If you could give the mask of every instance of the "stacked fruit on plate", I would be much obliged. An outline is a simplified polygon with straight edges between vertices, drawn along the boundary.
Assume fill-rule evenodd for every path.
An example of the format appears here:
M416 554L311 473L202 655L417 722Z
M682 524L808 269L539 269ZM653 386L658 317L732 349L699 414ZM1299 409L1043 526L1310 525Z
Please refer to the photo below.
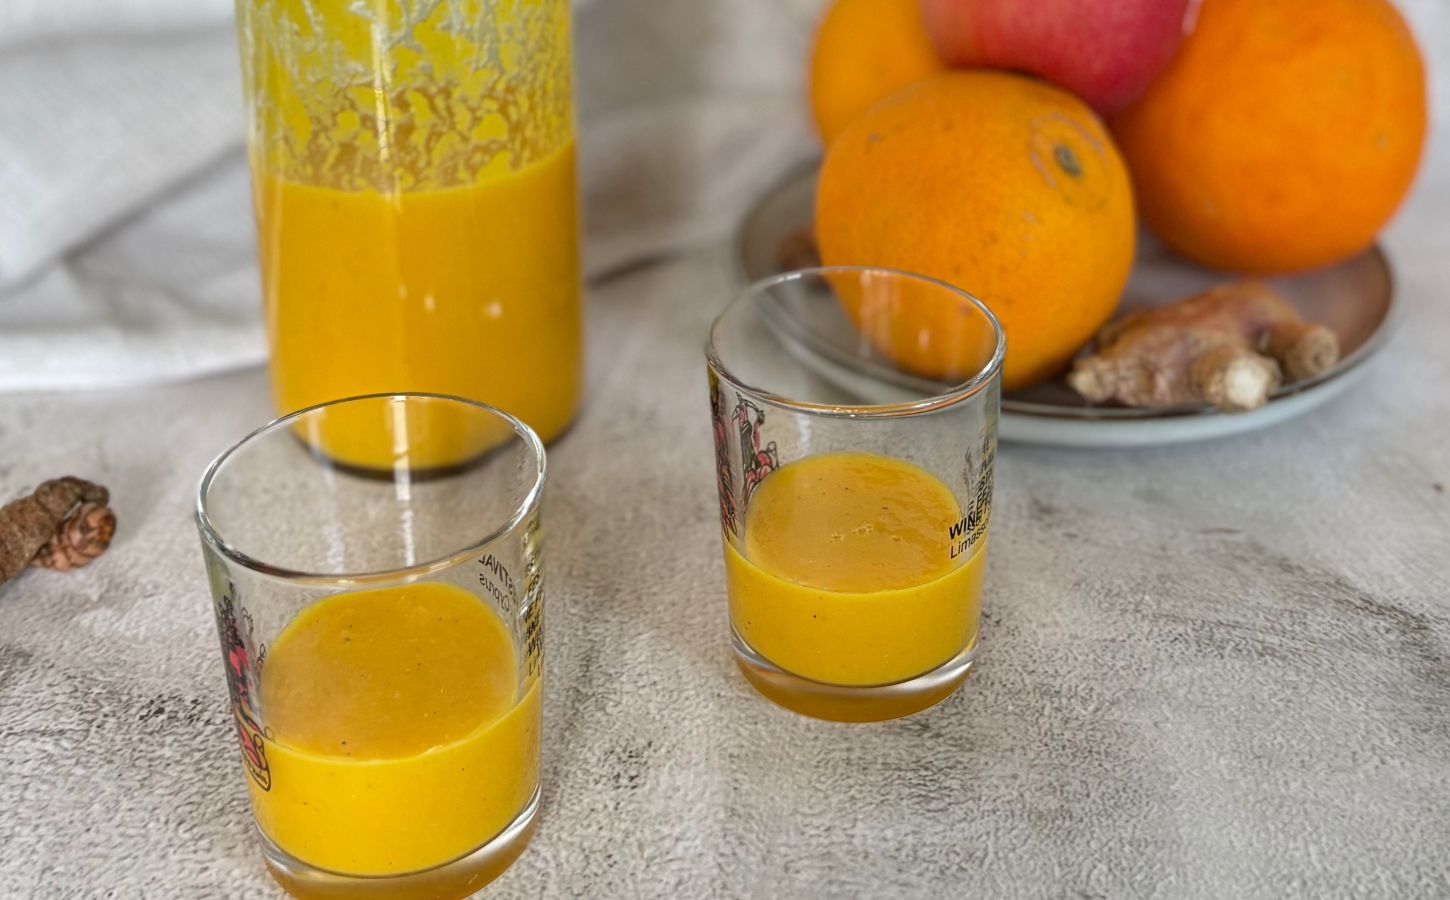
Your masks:
M1409 28L1387 0L833 0L820 24L810 61L810 105L826 151L817 189L815 236L823 264L896 267L939 278L982 298L1001 320L1009 342L1002 383L1009 392L1060 375L1091 401L1156 407L1201 400L1229 410L1260 406L1281 380L1308 377L1334 363L1334 334L1307 323L1268 287L1256 281L1228 283L1202 296L1108 325L1131 270L1138 220L1170 249L1195 264L1252 278L1331 266L1368 248L1404 198L1417 168L1427 126L1423 63ZM926 346L894 354L896 364L917 374L949 380L960 373ZM950 319L921 310L937 329Z

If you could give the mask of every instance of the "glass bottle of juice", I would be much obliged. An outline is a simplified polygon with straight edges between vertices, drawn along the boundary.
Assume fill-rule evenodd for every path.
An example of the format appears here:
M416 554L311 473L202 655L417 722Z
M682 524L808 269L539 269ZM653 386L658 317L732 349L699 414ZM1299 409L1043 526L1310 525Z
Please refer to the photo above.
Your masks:
M237 0L259 248L274 396L279 413L346 396L403 391L453 394L493 404L523 419L548 441L571 421L580 390L582 329L568 0ZM391 467L393 448L372 445L341 418L324 434L302 436L334 459L366 467ZM455 424L440 416L408 427L446 433Z

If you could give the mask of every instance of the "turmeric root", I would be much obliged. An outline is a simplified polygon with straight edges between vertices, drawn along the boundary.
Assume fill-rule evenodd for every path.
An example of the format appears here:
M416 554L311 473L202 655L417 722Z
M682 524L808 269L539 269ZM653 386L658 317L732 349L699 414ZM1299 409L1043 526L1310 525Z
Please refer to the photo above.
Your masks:
M116 518L107 505L109 497L106 488L81 479L69 476L44 482L31 494L0 508L0 583L7 581L32 564L61 570L84 565L105 550L114 532Z
M1068 378L1069 385L1091 403L1114 401L1137 407L1171 406L1202 402L1229 412L1258 408L1279 387L1285 375L1291 382L1323 373L1339 360L1338 338L1326 327L1304 322L1288 301L1260 282L1248 281L1221 286L1165 306L1136 313L1103 327L1096 340L1096 354L1078 360Z
M63 571L84 566L104 552L113 537L116 523L114 512L103 503L84 501L61 524L54 535L32 558L31 565Z

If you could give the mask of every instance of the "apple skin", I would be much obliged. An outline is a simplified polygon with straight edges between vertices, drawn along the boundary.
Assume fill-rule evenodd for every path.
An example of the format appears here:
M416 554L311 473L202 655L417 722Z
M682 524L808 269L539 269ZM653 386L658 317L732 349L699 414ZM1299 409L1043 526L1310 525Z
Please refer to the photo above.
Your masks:
M1196 10L1198 0L920 0L928 32L944 61L955 67L991 67L1026 71L1075 92L1105 118L1119 111L1140 96L1171 59L1189 23L1190 6Z

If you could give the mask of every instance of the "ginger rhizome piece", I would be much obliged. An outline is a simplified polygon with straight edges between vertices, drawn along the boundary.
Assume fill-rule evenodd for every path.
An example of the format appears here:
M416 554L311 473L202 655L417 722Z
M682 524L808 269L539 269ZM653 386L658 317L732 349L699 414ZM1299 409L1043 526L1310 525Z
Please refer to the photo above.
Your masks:
M1339 361L1339 346L1335 334L1326 327L1305 322L1288 301L1261 282L1247 281L1224 285L1168 305L1131 314L1102 328L1097 338L1095 354L1078 360L1068 376L1069 385L1091 403L1115 401L1133 407L1163 407L1204 402L1225 411L1244 411L1262 406L1285 377L1291 382L1321 374Z
M32 493L0 508L0 583L6 582L31 564L63 570L84 565L105 551L115 531L115 516L107 505L109 498L106 488L82 479L68 476L44 482Z

